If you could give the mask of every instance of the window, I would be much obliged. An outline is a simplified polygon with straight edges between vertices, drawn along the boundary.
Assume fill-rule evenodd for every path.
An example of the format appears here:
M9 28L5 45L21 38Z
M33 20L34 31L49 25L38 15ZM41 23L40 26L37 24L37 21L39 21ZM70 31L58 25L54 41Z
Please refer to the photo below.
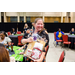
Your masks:
M17 17L10 17L10 22L17 22Z
M20 17L20 22L24 22L24 17Z
M7 17L7 22L17 22L17 17Z
M26 22L29 23L30 23L30 17L26 17Z

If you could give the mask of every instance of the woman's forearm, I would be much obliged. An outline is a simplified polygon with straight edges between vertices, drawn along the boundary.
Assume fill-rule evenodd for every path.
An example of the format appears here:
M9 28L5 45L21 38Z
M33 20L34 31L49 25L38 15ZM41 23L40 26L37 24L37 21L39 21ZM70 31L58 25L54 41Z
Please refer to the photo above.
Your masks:
M23 44L27 43L28 39L22 39L21 43L22 41L22 45Z
M22 41L21 41L23 44L33 42L33 38L31 37L27 39L22 39Z

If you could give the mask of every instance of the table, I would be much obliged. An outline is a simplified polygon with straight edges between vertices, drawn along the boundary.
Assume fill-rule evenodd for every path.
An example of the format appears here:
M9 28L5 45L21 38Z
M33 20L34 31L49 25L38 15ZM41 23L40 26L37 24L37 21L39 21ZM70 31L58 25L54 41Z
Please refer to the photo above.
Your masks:
M13 35L9 35L10 40L11 39L15 46L17 46L18 42L18 36L23 36L25 34L17 34Z
M72 42L71 43L70 47L73 48L74 48L75 36L75 35L68 35L68 41Z
M13 46L13 52L11 51L11 47L9 47L8 52L9 50L9 55L10 57L14 57L16 61L23 61L24 59L23 55L19 55L20 52L24 52L24 48L23 50L17 50L21 47L17 46Z

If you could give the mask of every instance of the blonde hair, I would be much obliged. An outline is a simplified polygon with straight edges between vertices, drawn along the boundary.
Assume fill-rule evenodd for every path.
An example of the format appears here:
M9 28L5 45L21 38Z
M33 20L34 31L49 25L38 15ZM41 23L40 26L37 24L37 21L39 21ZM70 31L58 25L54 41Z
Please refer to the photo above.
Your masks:
M24 25L24 29L26 26L25 26L26 24L28 29L28 24L27 23Z

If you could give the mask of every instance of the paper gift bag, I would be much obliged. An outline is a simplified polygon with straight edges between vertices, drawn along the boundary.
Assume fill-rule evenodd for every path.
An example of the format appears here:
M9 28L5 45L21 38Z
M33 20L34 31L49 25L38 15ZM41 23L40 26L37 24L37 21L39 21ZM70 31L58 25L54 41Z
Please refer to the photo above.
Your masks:
M25 56L26 56L33 60L36 60L40 58L42 51L43 50L46 43L47 42L45 42L41 40L37 39L37 41L34 41L28 44L28 46L25 52Z

